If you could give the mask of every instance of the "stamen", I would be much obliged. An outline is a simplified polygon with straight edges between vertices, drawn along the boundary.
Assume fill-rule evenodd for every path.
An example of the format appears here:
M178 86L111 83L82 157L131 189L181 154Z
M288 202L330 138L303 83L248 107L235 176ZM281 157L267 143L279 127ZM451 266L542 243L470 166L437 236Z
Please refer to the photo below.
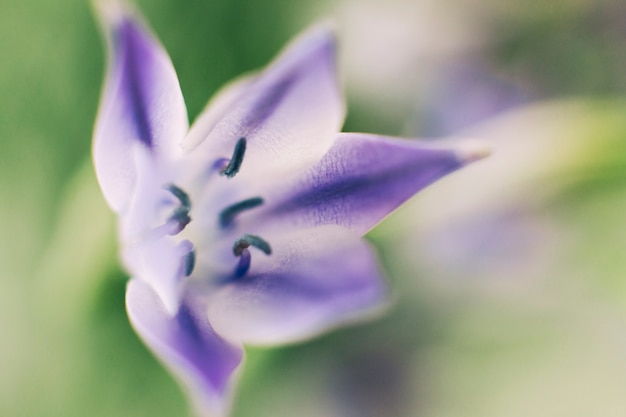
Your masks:
M258 236L246 234L244 234L241 238L236 241L233 246L233 253L240 258L234 273L234 278L241 278L247 273L250 268L251 262L251 255L248 249L251 245L259 249L268 256L273 252L268 242Z
M173 184L168 184L163 187L169 191L179 200L181 208L186 208L189 212L191 208L191 202L188 194L179 187Z
M188 240L183 240L176 246L176 250L181 258L181 269L183 274L187 277L191 275L195 266L196 254L194 246L192 242Z
M238 140L233 152L233 155L228 164L221 172L222 175L225 175L229 178L233 178L239 171L245 154L246 148L246 139L243 137Z
M168 222L173 221L178 225L171 231L168 234L172 236L176 235L182 231L191 221L191 217L189 215L187 210L181 207L176 209L172 215L168 218Z
M196 250L192 250L186 254L183 260L183 271L184 275L188 277L189 276L191 275L194 269L196 260Z
M233 246L233 252L235 256L242 256L243 251L247 249L248 247L253 246L257 248L267 255L270 255L272 252L271 248L268 242L258 236L246 234L244 234L241 238L236 241Z
M219 222L221 227L225 228L229 226L233 223L235 217L242 212L259 206L263 204L263 199L259 197L253 197L234 204L224 209L219 215Z
M244 276L248 271L250 267L251 263L251 255L249 249L242 249L238 264L235 270L234 275L235 278L240 278Z
M173 214L168 219L168 223L175 222L177 226L168 233L170 235L175 235L179 233L191 222L191 218L189 215L191 208L191 201L187 193L177 186L173 184L168 184L163 187L172 193L180 202L180 206L174 210Z
M180 223L176 220L170 218L164 223L150 230L143 234L141 238L151 242L162 238L168 235L173 236L180 232L181 228Z

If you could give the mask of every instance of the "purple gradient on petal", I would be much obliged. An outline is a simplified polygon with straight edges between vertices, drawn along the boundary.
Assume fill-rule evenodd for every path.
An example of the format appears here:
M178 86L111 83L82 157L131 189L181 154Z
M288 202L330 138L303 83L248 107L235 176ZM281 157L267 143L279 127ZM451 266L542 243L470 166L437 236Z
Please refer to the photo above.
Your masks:
M100 104L94 137L93 156L98 179L106 199L115 212L121 213L126 210L134 192L138 174L137 154L143 152L150 153L150 159L172 160L180 155L180 142L188 130L187 114L177 78L169 57L158 42L134 17L126 12L107 8L103 18L105 29L111 41L110 64L105 80L102 100Z
M204 317L204 309L195 312L190 309L189 305L183 304L175 318L180 331L178 339L181 352L191 361L210 383L213 388L220 394L224 394L227 386L228 379L240 361L241 355L233 354L223 341L219 339Z
M150 93L152 78L149 65L145 65L152 60L153 48L146 40L135 24L128 19L124 19L119 25L115 32L113 41L119 51L119 63L121 74L121 91L124 97L126 105L131 116L131 123L136 130L136 137L145 145L150 148L154 145L154 127L151 122L146 105L150 102Z
M293 73L278 81L266 90L264 95L262 95L254 105L250 113L246 115L243 124L248 129L253 130L269 118L274 111L279 107L282 101L289 92L298 77L297 71L293 71Z
M251 87L248 94L253 100L251 105L244 114L241 126L243 130L242 136L252 135L254 131L262 128L262 124L278 111L290 94L294 94L300 86L308 82L307 80L316 73L311 70L319 71L318 66L322 65L334 70L335 64L334 41L333 36L327 35L302 49L311 49L305 54L300 50L296 55L295 51L283 58L283 61L278 61L277 65L264 72Z
M301 340L355 318L385 302L387 298L387 289L373 253L367 244L357 235L345 229L332 226L328 226L307 230L303 230L287 239L273 238L272 243L277 249L264 265L264 258L252 259L252 268L246 276L228 281L215 295L209 304L209 318L219 333L250 344L275 344Z
M444 176L462 167L464 163L454 150L433 147L408 140L398 140L376 136L357 134L343 134L318 165L311 170L293 189L298 190L279 200L265 215L279 221L286 221L282 217L312 225L335 224L344 226L361 233L365 233L392 211L418 191Z
M248 149L241 171L238 175L266 176L277 171L287 172L302 165L303 160L318 160L329 147L343 120L344 114L343 101L340 96L336 74L335 41L333 34L324 28L317 28L291 45L270 65L245 87L245 94L240 94L226 106L219 121L192 128L190 143L197 143L201 153L218 157L226 157L231 154L237 140L243 137L247 139ZM267 164L268 159L275 161L271 166Z
M224 406L218 402L225 402L231 376L242 360L243 352L241 348L231 345L216 334L206 318L206 304L201 300L187 297L176 315L172 317L168 315L161 301L156 294L148 285L137 279L133 279L128 285L126 300L128 313L134 328L153 351L169 368L183 380L192 393L199 407L213 409L220 409ZM205 403L211 401L216 404Z

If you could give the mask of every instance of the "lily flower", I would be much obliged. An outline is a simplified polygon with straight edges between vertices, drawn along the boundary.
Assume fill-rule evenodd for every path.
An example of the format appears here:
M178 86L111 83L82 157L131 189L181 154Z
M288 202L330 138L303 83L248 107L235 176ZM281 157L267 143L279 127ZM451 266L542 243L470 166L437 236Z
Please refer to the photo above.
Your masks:
M272 345L300 341L372 313L387 304L388 292L374 253L361 237L409 197L437 179L485 155L481 149L459 148L365 134L338 133L345 115L335 68L335 43L332 31L318 26L296 40L263 72L237 80L218 93L190 129L178 80L167 53L134 12L116 3L108 3L101 13L109 44L109 64L94 135L93 155L97 176L106 201L119 217L119 231L123 264L132 277L127 286L126 305L131 324L145 343L186 388L199 415L226 415L235 378L243 359L243 345Z

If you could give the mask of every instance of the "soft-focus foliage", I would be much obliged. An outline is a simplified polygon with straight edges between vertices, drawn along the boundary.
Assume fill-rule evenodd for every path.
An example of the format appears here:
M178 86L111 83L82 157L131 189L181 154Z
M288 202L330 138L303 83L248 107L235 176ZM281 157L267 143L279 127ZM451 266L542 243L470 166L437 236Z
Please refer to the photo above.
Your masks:
M192 119L217 87L239 73L262 66L289 37L321 16L335 16L344 42L340 55L347 73L350 114L345 129L407 135L426 131L429 116L444 111L456 112L454 96L440 108L442 85L454 68L474 67L524 93L523 109L513 107L456 129L493 141L496 152L489 162L460 173L429 189L371 235L396 288L396 306L384 320L334 333L318 341L274 351L251 350L234 411L234 416L519 416L622 415L626 377L625 312L626 302L623 208L626 204L626 164L624 8L620 1L491 1L487 0L290 2L286 0L185 2L138 1L171 54ZM116 263L113 219L100 196L88 161L89 143L102 78L103 52L88 2L27 0L4 5L0 17L0 218L0 416L159 416L184 415L187 406L177 387L130 330L123 307L125 277ZM465 95L462 82L457 94Z

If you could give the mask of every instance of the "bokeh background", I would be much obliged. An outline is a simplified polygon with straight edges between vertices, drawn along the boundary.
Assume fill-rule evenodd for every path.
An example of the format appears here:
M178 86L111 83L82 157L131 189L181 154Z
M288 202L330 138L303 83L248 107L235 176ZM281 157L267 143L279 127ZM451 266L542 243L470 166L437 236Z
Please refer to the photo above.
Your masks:
M234 404L233 416L367 417L626 416L626 3L621 0L189 0L137 0L138 5L173 58L192 121L218 86L243 72L263 67L292 36L321 18L334 18L340 35L340 66L349 108L345 129L442 140L450 136L477 138L492 145L494 155L429 187L367 236L378 249L397 302L387 315L375 321L333 332L308 343L274 349L250 349ZM113 217L99 193L90 160L90 141L104 69L103 46L89 2L82 0L4 0L0 5L0 416L188 416L190 410L178 386L141 344L127 322L123 302L126 276L118 264Z

